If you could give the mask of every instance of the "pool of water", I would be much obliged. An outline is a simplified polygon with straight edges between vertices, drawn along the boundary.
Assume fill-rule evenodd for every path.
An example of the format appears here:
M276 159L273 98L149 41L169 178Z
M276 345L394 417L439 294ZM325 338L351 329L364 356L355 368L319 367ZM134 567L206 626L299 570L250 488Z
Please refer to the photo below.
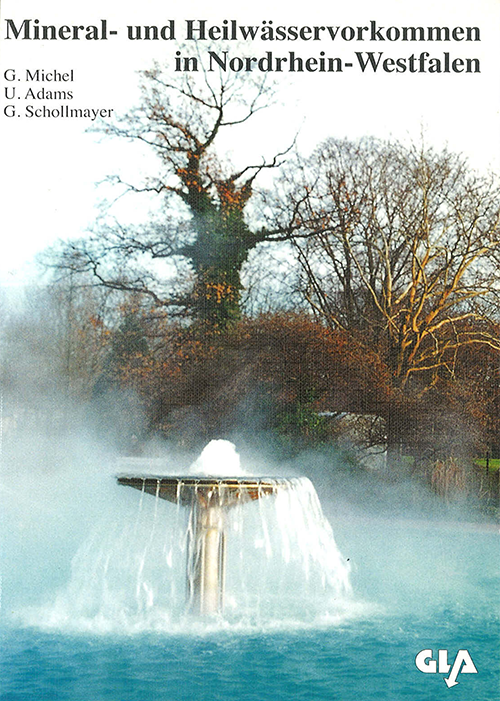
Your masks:
M498 629L491 620L449 610L433 618L395 616L333 628L292 631L242 633L228 631L204 635L162 635L110 636L68 635L29 630L9 629L2 634L1 699L7 701L31 699L57 701L193 700L244 699L259 701L275 699L333 700L416 699L420 701L450 698L494 701L498 696ZM415 654L422 649L446 649L454 653L464 647L470 651L478 673L459 675L457 685L449 690L440 674L422 674L414 664Z
M497 530L492 525L382 519L357 514L330 514L340 549L352 564L351 577L354 595L351 614L332 620L291 621L282 626L263 622L235 625L220 624L179 627L153 632L71 632L71 622L50 628L32 617L29 625L17 616L19 605L12 581L7 589L2 608L4 622L1 629L0 694L1 701L207 701L241 699L260 701L275 700L368 701L377 699L435 701L442 699L493 701L500 697L498 603L500 596L499 541ZM467 650L478 673L459 673L456 685L449 689L444 680L449 672L423 673L416 668L415 656L424 649L448 651L448 660L451 665L458 650Z

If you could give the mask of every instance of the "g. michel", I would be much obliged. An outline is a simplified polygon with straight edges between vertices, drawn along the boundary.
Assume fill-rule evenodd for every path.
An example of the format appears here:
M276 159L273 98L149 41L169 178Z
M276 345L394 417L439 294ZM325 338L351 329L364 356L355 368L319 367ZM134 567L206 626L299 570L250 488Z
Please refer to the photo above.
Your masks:
M74 78L74 70L72 69L66 72L61 72L56 70L50 71L46 71L43 69L30 70L26 69L26 81L39 82L73 82Z

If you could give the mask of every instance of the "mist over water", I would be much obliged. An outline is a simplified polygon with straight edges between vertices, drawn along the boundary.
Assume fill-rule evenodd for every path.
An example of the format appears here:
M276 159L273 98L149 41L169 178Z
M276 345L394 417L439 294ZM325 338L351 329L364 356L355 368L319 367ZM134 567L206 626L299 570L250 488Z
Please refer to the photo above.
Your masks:
M77 511L90 510L85 516L88 532L79 534L82 540L71 559L71 567L66 563L66 579L62 584L52 575L55 591L45 591L36 604L26 607L32 597L22 596L14 608L13 621L58 630L124 633L152 630L168 632L232 626L242 629L335 623L358 614L361 606L354 598L349 580L350 566L337 547L330 524L324 516L312 483L306 478L291 478L284 489L253 502L243 500L227 512L225 529L227 537L225 603L223 615L203 623L186 613L186 563L190 523L188 509L144 493L118 487L109 469L118 464L110 461L106 467L107 478L85 471L86 478L59 485L55 493L44 493L43 485L37 495L39 510L58 508L60 519L57 530L49 526L44 538L51 540L56 555L58 547L66 554L73 537L70 524L77 521ZM234 463L234 446L221 442L208 453L218 450L220 473L230 472L223 459L229 455ZM155 465L155 460L129 461L124 464ZM192 467L204 469L206 460Z
M267 435L231 436L236 446L220 441L211 442L202 455L167 444L146 445L144 456L119 463L116 450L97 438L96 428L114 421L122 435L130 435L138 418L130 414L131 398L115 397L116 416L93 414L71 403L64 387L50 386L51 368L43 369L38 357L23 354L23 373L19 373L14 396L5 391L0 476L2 602L0 616L3 624L41 627L52 630L121 633L156 631L164 633L215 630L264 630L279 628L341 626L352 620L370 620L397 612L437 609L455 602L466 610L472 600L487 607L489 593L499 587L494 552L497 534L464 504L444 505L420 485L409 480L396 483L375 474L350 468L341 453L331 449L321 451L307 450L292 458L278 457ZM286 477L296 481L294 488L235 508L227 518L227 571L224 616L203 624L186 615L186 553L189 522L187 509L116 484L116 474L123 471L148 473ZM473 516L488 554L490 586L485 590L481 550L470 546L476 534L467 526ZM9 406L18 404L21 396L21 426L11 426ZM27 368L40 368L34 380Z
M157 631L166 633L221 629L253 629L333 625L412 609L418 600L419 606L430 609L448 605L451 600L465 608L471 600L488 602L481 585L480 552L471 551L470 543L478 529L493 545L497 536L493 525L456 523L454 528L436 509L431 519L423 513L427 497L409 499L404 487L386 484L386 495L368 479L357 479L327 458L310 453L282 465L273 465L266 456L250 456L248 449L240 456L227 443L222 447L243 476L253 462L254 474L283 474L291 478L291 488L230 510L227 526L227 570L224 616L204 623L186 614L186 563L189 520L186 508L116 484L116 474L124 464L154 473L159 464L164 474L218 472L213 468L167 449L162 460L134 459L118 462L115 455L92 445L87 437L64 441L49 449L33 436L26 436L22 451L4 451L2 469L2 617L5 623L34 626L54 630L125 633ZM309 474L322 493L321 506L311 480L296 477L297 473ZM407 506L405 519L396 500L397 495ZM232 470L223 466L218 470L228 475ZM392 514L386 505L396 501Z
M270 451L252 449L247 441L236 442L241 474L284 476L298 487L239 507L229 515L225 614L204 619L186 614L186 560L188 509L117 484L116 475L123 467L115 452L98 445L91 433L73 431L56 441L28 432L16 446L4 440L0 497L2 513L2 578L0 686L10 701L49 697L80 701L96 698L105 701L154 699L216 701L233 698L284 701L291 698L348 701L414 698L490 701L499 681L494 661L500 639L496 606L500 592L497 527L477 517L465 507L441 508L428 493L412 484L399 485L368 475L355 475L335 452L306 452L293 459L273 461ZM469 649L479 674L459 676L460 684L450 692L439 675L424 675L415 668L415 654L424 649ZM154 447L155 460L136 458L125 460L126 470L188 475L198 456L168 446Z

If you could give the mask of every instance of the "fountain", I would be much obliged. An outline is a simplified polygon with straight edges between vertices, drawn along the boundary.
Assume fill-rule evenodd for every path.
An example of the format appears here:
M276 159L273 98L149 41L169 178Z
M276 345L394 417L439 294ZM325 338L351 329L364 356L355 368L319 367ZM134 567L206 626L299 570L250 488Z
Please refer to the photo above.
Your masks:
M350 563L341 555L312 483L305 477L250 476L241 469L235 447L226 441L212 441L194 464L180 475L163 458L121 458L113 466L112 481L103 474L100 488L95 490L94 518L89 516L89 530L71 559L70 574L43 608L27 608L22 615L24 621L36 621L51 628L70 626L73 630L102 632L181 631L210 628L308 625L315 621L330 621L351 614L355 606L349 579ZM133 487L124 494L114 486L119 485Z
M295 697L324 699L341 697L348 701L394 697L437 698L447 692L443 674L424 674L416 665L417 655L433 645L447 651L450 663L465 644L479 673L459 673L453 694L460 699L492 699L498 687L498 675L491 663L498 651L499 631L495 605L500 587L498 564L498 526L492 523L462 523L409 517L384 518L365 509L347 511L340 489L334 492L337 527L349 558L355 561L355 597L350 590L348 561L340 552L311 482L305 478L248 477L230 460L219 464L221 450L214 450L214 465L196 463L184 478L168 474L165 462L129 458L107 472L99 465L91 480L79 461L67 482L40 479L35 472L20 491L20 468L4 471L2 560L2 585L0 685L5 698L53 698L55 689L65 698L103 700L158 698L204 700L241 697L248 692L262 701ZM134 491L116 488L116 471L127 476ZM210 614L187 615L185 596L186 563L191 610ZM192 548L209 552L203 568ZM363 485L351 480L350 487Z
M286 559L291 560L290 550L302 550L307 579L309 568L309 557L315 558L317 564L332 548L333 538L327 538L326 548L320 542L324 536L322 529L326 523L311 483L303 478L249 477L242 472L234 445L228 441L216 440L209 443L186 476L122 474L117 476L118 483L151 495L186 508L189 513L187 533L186 591L189 612L204 616L223 614L224 606L228 532L232 513L245 511L245 505L273 497L282 513L281 525L275 522L271 528L282 528L285 541L282 546ZM304 511L310 512L310 521L303 524L303 530L314 534L312 538L316 542L291 542L294 526L291 521L299 522ZM348 566L338 559L331 565L343 573L346 591ZM251 541L242 543L237 557L247 555L251 547ZM288 504L280 507L285 492L289 494ZM268 541L266 549L269 558L273 549ZM268 528L264 517L264 531ZM245 520L244 512L239 516Z
M275 494L277 490L287 488L290 482L284 479L258 478L244 479L236 477L230 478L196 478L192 477L132 476L121 475L117 477L119 484L129 486L168 501L190 508L188 556L186 577L189 607L192 611L205 615L223 612L225 569L225 531L226 517L228 510L244 502Z

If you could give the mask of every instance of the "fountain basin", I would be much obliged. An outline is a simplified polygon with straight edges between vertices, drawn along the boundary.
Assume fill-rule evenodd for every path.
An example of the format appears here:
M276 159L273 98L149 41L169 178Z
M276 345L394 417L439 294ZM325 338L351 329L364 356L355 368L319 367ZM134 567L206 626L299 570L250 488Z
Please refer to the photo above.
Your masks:
M131 487L174 503L179 503L184 506L191 506L195 500L206 506L232 507L241 502L258 499L264 496L274 495L280 489L287 488L290 481L284 478L254 477L245 478L235 477L209 477L141 475L117 475L118 484Z

